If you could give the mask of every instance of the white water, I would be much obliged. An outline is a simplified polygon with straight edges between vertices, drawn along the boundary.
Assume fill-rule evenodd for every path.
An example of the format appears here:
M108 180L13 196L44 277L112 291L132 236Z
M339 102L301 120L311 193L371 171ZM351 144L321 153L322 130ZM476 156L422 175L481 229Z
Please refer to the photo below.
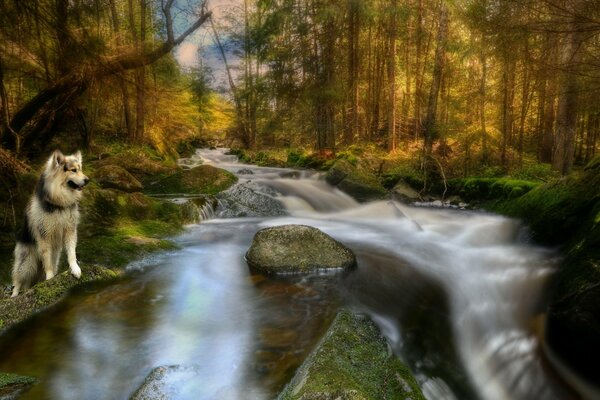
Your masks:
M293 223L313 225L353 248L368 248L370 252L382 251L398 258L439 283L448 294L453 341L468 378L479 398L492 400L515 399L564 399L570 397L549 374L541 357L540 332L536 327L541 325L544 292L555 267L554 255L549 251L526 243L523 226L518 221L484 213L413 207L390 201L381 201L361 205L316 177L293 179L277 177L286 170L243 166L253 172L249 179L258 180L282 193L280 198L290 213L291 217L265 220L258 225L265 226ZM426 396L431 399L457 399L443 379L435 376L420 376ZM378 314L378 310L370 310L398 352L402 353L402 328L394 319ZM242 168L235 160L219 154L222 150L211 151L199 150L197 156L205 162L236 172ZM388 270L389 278L393 280L393 272ZM391 270L398 266L388 265Z

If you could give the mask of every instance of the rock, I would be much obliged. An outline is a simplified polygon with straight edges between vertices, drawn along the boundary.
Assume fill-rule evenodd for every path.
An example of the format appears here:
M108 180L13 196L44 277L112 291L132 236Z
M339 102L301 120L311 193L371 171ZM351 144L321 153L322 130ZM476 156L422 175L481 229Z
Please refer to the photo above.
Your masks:
M294 377L278 396L278 400L293 400L300 399L329 400L340 399L345 400L362 399L366 400L391 399L423 400L425 399L416 381L405 365L389 351L389 346L373 322L367 318L347 311L342 311L337 316L325 336L297 371Z
M421 195L409 185L402 181L399 181L392 190L392 192L397 200L404 202L409 203L416 201L421 201L422 199Z
M220 201L217 213L218 217L223 218L253 217L274 216L279 216L286 215L285 209L281 202L275 199L277 192L267 187L251 182L237 184L217 196Z
M30 388L34 384L37 382L37 379L32 377L16 375L17 374L4 373L0 372L0 399L5 400L11 400L19 398L22 393Z
M356 265L356 257L352 251L326 234L316 228L303 225L285 225L262 229L255 234L251 247L246 255L246 259L251 268L269 274L306 273L321 270L347 269Z
M119 277L118 273L106 268L100 266L83 264L80 263L82 274L80 279L73 278L69 271L65 271L57 275L53 278L39 283L35 285L29 290L14 298L0 298L0 331L4 330L13 325L24 320L32 314L55 303L61 298L73 287L87 282L98 281L106 281L113 280Z
M356 167L346 160L341 159L335 162L325 176L325 180L330 184L337 187L360 202L364 202L372 200L384 198L387 194L386 190L378 180L375 175L363 168Z
M251 175L255 173L250 169L246 168L245 168L244 168L237 171L238 174L247 175Z
M135 177L122 167L115 165L106 165L97 169L94 174L93 178L101 187L115 189L127 192L138 192L142 190L143 186Z
M203 385L198 380L198 367L192 365L188 366L176 365L171 366L163 366L155 368L147 377L142 385L130 398L130 400L163 400L181 398L193 398L194 389L195 385Z
M146 185L146 192L154 194L172 195L183 194L216 194L227 189L237 181L237 177L226 170L209 165L201 165L194 168L183 170L179 170L169 175L154 180Z

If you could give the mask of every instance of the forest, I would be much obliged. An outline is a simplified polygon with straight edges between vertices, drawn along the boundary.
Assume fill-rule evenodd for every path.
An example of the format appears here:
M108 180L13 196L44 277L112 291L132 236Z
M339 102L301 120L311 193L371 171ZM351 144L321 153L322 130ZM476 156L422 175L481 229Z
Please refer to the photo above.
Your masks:
M600 8L593 0L561 1L489 0L441 1L277 0L243 1L211 19L210 4L180 4L174 1L7 1L2 4L0 80L2 146L7 157L23 159L46 150L53 140L74 140L85 148L98 141L115 139L149 144L165 153L170 144L191 136L216 138L219 144L250 149L297 148L332 154L355 144L419 159L424 154L433 154L449 175L465 176L492 171L506 172L527 166L564 175L574 167L590 161L597 152L600 123L597 96L600 85ZM210 67L199 58L195 67L180 68L172 50L200 27L207 32L212 46L220 49L222 68L228 75L226 90L215 91Z
M599 398L597 359L600 355L600 1L596 0L0 0L0 397L92 399L102 393L111 398L366 398L569 400ZM44 218L60 220L65 227L50 246ZM275 246L282 246L278 267L261 265ZM39 271L16 276L30 264ZM301 258L326 255L315 262Z

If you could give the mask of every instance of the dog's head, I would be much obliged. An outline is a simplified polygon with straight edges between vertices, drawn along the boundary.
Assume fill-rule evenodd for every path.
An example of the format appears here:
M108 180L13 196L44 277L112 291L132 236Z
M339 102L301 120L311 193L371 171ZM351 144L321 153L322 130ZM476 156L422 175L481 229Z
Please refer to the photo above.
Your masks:
M56 149L47 161L44 174L46 187L51 197L59 204L66 204L71 203L80 199L82 190L89 181L89 179L82 171L82 156L80 150L71 155L66 156L60 151Z

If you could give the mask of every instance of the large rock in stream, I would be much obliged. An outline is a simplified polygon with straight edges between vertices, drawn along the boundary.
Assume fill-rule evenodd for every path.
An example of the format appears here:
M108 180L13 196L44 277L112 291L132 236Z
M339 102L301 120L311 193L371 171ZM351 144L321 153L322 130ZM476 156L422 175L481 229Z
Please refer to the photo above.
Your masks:
M251 268L267 274L283 274L306 273L315 271L348 269L356 265L356 258L353 252L345 246L328 235L316 228L303 225L284 225L263 229L257 232L250 248L246 255L246 259Z
M421 400L425 399L415 379L405 365L392 354L386 341L372 321L364 316L354 314L348 311L342 311L338 315L323 339L298 370L292 380L279 395L278 400L369 400L390 399Z

